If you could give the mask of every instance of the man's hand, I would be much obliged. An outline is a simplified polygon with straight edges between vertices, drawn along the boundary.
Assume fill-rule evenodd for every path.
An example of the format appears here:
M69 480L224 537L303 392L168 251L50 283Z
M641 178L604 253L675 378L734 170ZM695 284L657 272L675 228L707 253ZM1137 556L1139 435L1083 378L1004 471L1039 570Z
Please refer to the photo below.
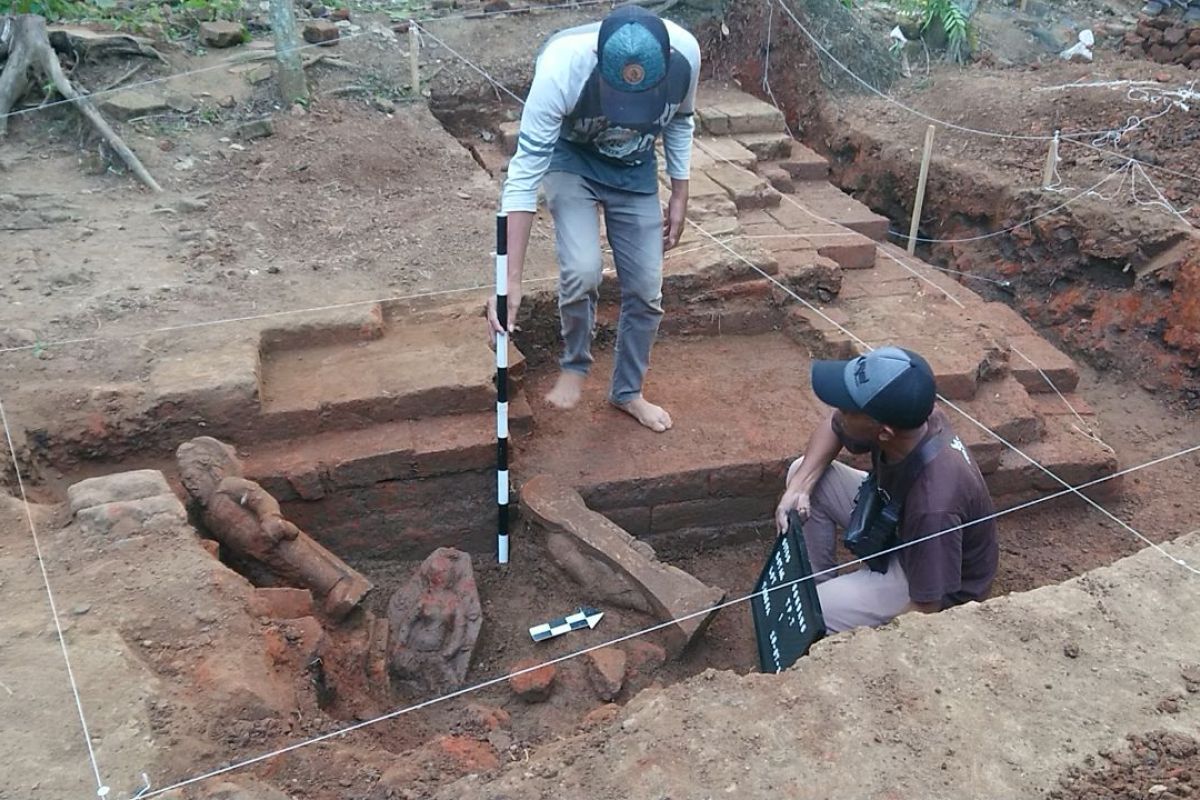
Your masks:
M507 312L508 334L514 333L516 329L516 320L522 298L521 288L510 285L507 297ZM504 332L498 318L495 295L491 295L487 302L488 329L490 341L494 346L497 333Z
M666 214L663 219L663 248L665 252L675 247L681 238L686 222L686 214L688 198L688 186L687 181L679 181L673 180L671 193Z
M788 515L790 511L796 510L802 522L807 521L811 514L811 500L809 494L805 492L789 489L783 495L776 509L776 518L777 532L781 535L786 532L788 525Z

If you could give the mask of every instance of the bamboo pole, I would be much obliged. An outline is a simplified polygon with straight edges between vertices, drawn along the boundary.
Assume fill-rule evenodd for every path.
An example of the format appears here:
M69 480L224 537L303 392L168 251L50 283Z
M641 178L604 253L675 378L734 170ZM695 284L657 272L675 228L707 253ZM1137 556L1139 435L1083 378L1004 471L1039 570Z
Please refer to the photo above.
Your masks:
M907 250L910 255L915 253L920 221L925 197L929 167L931 158L935 131L935 126L931 124L927 128L925 136L923 153L910 227Z

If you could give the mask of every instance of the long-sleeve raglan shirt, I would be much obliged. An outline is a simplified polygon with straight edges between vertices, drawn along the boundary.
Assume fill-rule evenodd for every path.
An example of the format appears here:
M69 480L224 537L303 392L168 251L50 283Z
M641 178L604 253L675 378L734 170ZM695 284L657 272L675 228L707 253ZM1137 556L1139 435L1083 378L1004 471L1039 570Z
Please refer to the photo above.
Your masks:
M600 106L597 63L598 22L561 31L548 39L537 59L533 81L522 115L516 153L510 161L501 204L503 212L536 210L538 189L543 176L550 170L572 172L614 189L647 194L658 192L655 142L661 132L667 175L675 180L689 179L695 98L700 68L699 42L687 31L671 21L666 21L672 52L668 72L668 101L657 117L637 126L613 126L604 116Z

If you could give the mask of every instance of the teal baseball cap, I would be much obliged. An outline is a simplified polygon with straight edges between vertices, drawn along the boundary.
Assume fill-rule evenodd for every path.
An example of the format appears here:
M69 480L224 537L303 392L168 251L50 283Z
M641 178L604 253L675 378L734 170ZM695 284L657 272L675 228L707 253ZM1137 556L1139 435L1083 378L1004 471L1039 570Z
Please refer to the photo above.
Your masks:
M639 6L627 5L616 9L603 20L599 29L597 51L601 110L610 122L619 125L641 126L649 124L662 115L668 100L667 75L671 59L670 37L662 18Z

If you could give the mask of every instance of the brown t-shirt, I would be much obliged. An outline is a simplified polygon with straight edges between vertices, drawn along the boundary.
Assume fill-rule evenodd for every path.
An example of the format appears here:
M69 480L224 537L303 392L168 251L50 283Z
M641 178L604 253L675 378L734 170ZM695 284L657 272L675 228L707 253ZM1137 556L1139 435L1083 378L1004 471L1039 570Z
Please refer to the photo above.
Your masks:
M899 543L910 542L994 514L994 507L982 475L962 441L953 433L943 412L936 408L929 420L927 438L943 434L946 443L921 472L912 485L904 503L898 536ZM910 598L917 603L939 603L943 608L986 597L996 573L998 562L998 547L995 519L969 525L902 549L897 554L908 581ZM872 453L879 466L878 482L886 492L916 452L915 448L904 460L894 465L883 463L877 452ZM837 430L844 447L858 453L877 450L877 446L850 441Z

